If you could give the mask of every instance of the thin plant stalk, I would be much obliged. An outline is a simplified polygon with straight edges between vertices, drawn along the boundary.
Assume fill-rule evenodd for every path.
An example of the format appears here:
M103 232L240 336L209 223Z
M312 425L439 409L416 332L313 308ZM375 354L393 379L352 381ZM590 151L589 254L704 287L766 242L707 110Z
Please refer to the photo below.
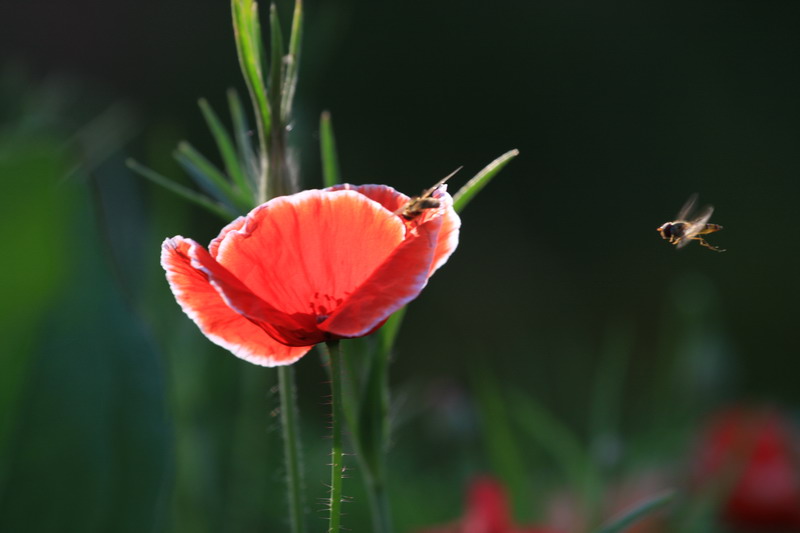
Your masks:
M341 513L343 475L343 459L341 406L342 396L341 354L339 341L331 341L327 343L329 355L328 360L330 366L331 400L332 445L331 458L330 513L328 533L339 533Z
M295 383L292 366L279 366L278 371L281 408L281 419L284 441L284 453L286 465L288 498L291 529L292 533L302 533L306 531L301 476L300 446L296 407Z

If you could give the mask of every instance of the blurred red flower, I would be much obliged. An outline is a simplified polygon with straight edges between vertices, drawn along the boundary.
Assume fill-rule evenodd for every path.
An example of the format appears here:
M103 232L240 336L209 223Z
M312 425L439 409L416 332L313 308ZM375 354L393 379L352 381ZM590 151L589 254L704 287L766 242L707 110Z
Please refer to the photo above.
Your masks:
M457 246L460 222L444 185L432 194L440 203L408 221L398 213L410 198L384 185L350 186L344 185L322 190L311 190L273 199L227 225L207 250L193 240L177 236L163 242L161 261L174 296L184 311L210 340L254 364L269 366L292 364L319 342L366 335L381 326L389 316L418 295L434 271L444 264Z
M776 411L736 408L724 412L715 417L707 427L700 440L693 468L693 479L698 486L722 489L723 498L722 518L731 525L742 528L751 528L756 531L800 531L800 465L798 461L798 440L789 422Z
M508 498L502 485L492 478L482 477L473 480L468 491L467 506L464 517L456 523L432 529L427 529L418 533L560 533L553 529L537 527L519 527L513 525L508 503Z

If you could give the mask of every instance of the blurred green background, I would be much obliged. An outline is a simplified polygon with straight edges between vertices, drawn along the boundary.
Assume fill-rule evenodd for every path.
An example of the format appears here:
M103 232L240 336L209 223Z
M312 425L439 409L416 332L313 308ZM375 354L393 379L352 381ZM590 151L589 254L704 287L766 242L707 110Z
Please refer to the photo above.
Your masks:
M389 461L398 531L448 521L459 514L465 481L476 472L495 472L511 486L519 519L542 520L548 494L567 482L542 443L510 421L528 412L516 392L545 409L590 450L599 468L612 477L647 467L682 464L695 426L717 407L740 402L770 403L794 413L800 401L797 329L800 259L795 232L800 169L799 4L786 2L475 2L461 3L339 1L306 4L307 21L292 141L298 147L303 188L320 187L317 123L322 109L332 111L345 181L385 183L414 194L463 164L453 188L511 147L522 152L464 212L460 248L410 309L399 338L392 373L397 428ZM248 365L207 342L174 303L158 263L160 241L177 233L208 243L223 223L134 176L123 164L128 155L188 184L170 155L179 140L187 139L209 155L215 150L195 101L203 96L222 111L229 86L242 90L227 1L36 3L11 0L0 5L0 221L5 249L0 267L0 531L284 531L284 496L274 371ZM322 529L326 477L325 376L315 353L297 364L312 528ZM712 219L726 228L708 239L729 251L719 255L693 245L677 253L655 233L694 191L717 208ZM365 532L367 512L355 473L344 489L354 500L344 524ZM278 2L287 23L291 4Z

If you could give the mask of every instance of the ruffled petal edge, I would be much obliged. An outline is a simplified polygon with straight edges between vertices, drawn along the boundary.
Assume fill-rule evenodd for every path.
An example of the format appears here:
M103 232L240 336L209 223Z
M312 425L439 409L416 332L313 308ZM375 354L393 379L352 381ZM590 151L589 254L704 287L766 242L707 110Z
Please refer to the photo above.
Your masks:
M197 254L197 249L205 251L202 246L190 239L178 236L165 240L162 245L161 260L170 287L178 303L185 314L196 323L200 330L208 339L242 359L257 365L270 367L291 364L295 362L311 349L311 346L291 347L280 343L262 329L227 305L216 289L211 284L206 273L194 266L192 256Z

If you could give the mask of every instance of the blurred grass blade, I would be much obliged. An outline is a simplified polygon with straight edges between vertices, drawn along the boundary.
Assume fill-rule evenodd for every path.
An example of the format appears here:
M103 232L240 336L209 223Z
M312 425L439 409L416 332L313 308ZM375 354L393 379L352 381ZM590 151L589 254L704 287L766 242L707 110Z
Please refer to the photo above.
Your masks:
M340 174L337 150L330 112L325 111L321 114L320 125L320 142L323 177L323 183L325 187L330 187L340 183Z
M518 422L523 430L551 456L562 471L570 485L587 499L589 503L593 503L596 489L600 485L599 476L590 460L589 456L575 433L562 423L538 401L526 394L516 389L511 389L510 405L514 406Z
M276 6L273 2L270 6L270 29L271 65L268 85L270 107L277 115L273 120L278 119L273 123L273 127L282 127L280 118L281 92L283 85L283 39L280 21Z
M194 178L196 182L219 201L228 204L238 210L245 212L252 206L234 191L230 183L224 174L186 141L181 141L174 153L175 158L188 173Z
M207 197L179 184L172 180L140 164L132 159L127 159L126 164L129 168L143 177L200 206L216 214L227 222L239 215L234 210L215 202Z
M252 198L254 191L247 180L234 146L233 140L211 107L205 99L200 99L198 104L210 130L216 142L227 172L239 190L234 191L240 201L247 202L249 198Z
M254 152L251 137L251 133L243 107L237 91L234 89L228 89L227 94L229 107L232 120L234 133L240 161L240 165L243 169L247 178L251 190L256 190L258 185L259 169L259 164Z
M406 311L407 307L404 306L390 316L378 333L380 341L379 348L386 357L388 357L392 350Z
M590 406L590 427L593 446L598 452L597 445L603 446L609 438L618 439L620 432L620 417L622 410L625 379L633 347L634 338L633 329L629 321L616 320L610 323L606 330L606 339L596 372L592 400Z
M520 153L516 148L507 152L493 161L466 183L453 197L455 211L460 213L464 208L481 189L485 187L508 162Z
M291 117L292 108L298 77L304 18L303 15L302 0L296 0L292 23L288 54L285 59L285 71L282 90L281 113L281 120L283 124L287 124Z
M513 497L515 510L522 511L530 508L528 496L531 492L525 473L527 469L519 443L513 434L505 400L498 382L489 370L480 366L472 369L472 381L475 390L481 424L483 428L482 432L490 461L494 469L508 487Z
M664 507L673 501L675 497L674 491L669 491L649 499L640 504L622 516L616 519L611 523L595 531L595 533L623 533L630 527L643 518Z
M261 36L257 4L252 0L232 0L232 9L234 30L237 52L241 68L255 112L260 150L259 159L258 197L259 202L266 199L266 184L268 160L267 155L267 136L270 132L272 115L267 95L263 73Z

